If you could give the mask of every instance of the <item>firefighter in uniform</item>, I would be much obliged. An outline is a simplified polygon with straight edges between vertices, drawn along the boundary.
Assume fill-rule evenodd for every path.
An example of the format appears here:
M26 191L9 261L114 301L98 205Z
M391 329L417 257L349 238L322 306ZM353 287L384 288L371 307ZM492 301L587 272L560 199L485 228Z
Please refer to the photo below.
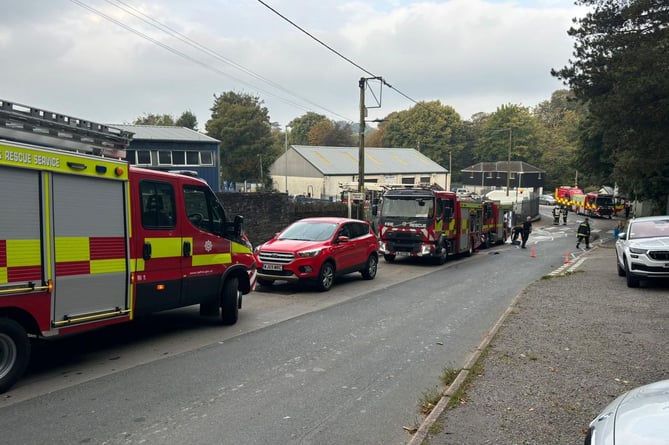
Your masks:
M585 242L586 246L586 249L589 249L590 232L590 228L589 221L588 217L585 217L584 221L580 224L577 230L577 241L576 248L579 248L581 242Z
M553 221L553 225L559 225L559 223L561 212L560 206L557 204L556 204L553 209L552 212L554 220Z
M563 205L561 211L563 223L563 225L566 225L567 223L568 210L568 206L567 205Z

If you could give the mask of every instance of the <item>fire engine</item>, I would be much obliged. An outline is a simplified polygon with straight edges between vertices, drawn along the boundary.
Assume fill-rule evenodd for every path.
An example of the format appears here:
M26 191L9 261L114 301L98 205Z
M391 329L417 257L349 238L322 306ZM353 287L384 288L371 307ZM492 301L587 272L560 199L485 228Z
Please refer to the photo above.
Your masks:
M573 204L572 208L575 213L582 214L593 217L608 217L610 220L615 212L613 196L608 194L587 193L585 194L575 195L573 198Z
M199 304L202 316L220 316L222 324L236 324L244 295L255 287L255 269L251 246L243 231L242 216L229 220L216 196L203 180L183 175L136 168L121 160L133 134L100 124L0 100L0 393L8 390L21 376L29 362L31 350L30 338L76 333L129 321L148 313Z
M461 254L470 255L481 245L483 231L482 218L482 202L470 199L461 199L453 192L438 190L427 187L416 186L390 189L383 194L378 221L380 245L379 251L383 254L386 261L391 262L398 256L420 257L433 259L437 264L445 264L449 255Z
M555 196L556 203L562 206L567 206L573 210L574 203L574 196L583 195L583 190L577 187L565 186L559 186L555 191Z

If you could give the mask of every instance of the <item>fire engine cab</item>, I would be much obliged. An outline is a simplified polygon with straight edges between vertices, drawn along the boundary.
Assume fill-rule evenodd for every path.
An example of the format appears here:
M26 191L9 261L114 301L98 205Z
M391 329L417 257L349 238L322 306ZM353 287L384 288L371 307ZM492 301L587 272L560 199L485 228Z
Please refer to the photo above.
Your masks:
M255 269L251 246L243 232L243 219L239 216L229 222L217 197L204 181L188 176L136 168L121 160L132 134L108 126L0 100L0 392L6 391L19 379L29 362L31 347L29 337L42 337L81 332L114 324L128 322L143 314L198 304L202 315L220 316L223 324L235 324L243 295L249 293L255 285Z
M431 258L439 265L445 263L449 255L461 254L470 255L486 238L483 234L483 209L481 201L458 197L456 193L419 186L406 186L390 189L383 194L378 221L380 245L380 251L386 261L391 262L399 256L407 256Z

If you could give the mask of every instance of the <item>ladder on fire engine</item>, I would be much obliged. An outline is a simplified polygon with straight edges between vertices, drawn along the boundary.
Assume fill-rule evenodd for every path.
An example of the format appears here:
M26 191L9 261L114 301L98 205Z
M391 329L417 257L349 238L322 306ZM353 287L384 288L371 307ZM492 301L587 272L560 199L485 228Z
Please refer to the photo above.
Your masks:
M119 159L125 158L125 151L134 133L97 123L0 99L0 138L29 144L44 145L65 150Z

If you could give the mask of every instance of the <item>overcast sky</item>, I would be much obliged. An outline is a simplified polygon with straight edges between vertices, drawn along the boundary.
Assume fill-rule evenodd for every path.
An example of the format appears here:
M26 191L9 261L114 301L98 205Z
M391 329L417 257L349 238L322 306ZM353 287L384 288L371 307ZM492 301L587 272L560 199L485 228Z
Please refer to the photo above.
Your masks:
M573 18L583 14L570 0L462 0L436 1L384 0L187 0L0 0L2 15L0 31L0 98L97 122L126 124L147 113L179 115L188 109L196 115L201 130L209 118L214 94L232 91L259 96L269 111L271 121L283 125L311 110L334 120L359 121L359 78L381 76L393 89L372 82L366 96L370 120L413 107L414 101L438 101L451 106L467 121L476 112L494 112L500 105L513 104L532 107L550 98L552 92L565 86L550 75L551 68L563 68L573 53L573 41L567 34ZM273 12L268 6L340 54L334 53Z

